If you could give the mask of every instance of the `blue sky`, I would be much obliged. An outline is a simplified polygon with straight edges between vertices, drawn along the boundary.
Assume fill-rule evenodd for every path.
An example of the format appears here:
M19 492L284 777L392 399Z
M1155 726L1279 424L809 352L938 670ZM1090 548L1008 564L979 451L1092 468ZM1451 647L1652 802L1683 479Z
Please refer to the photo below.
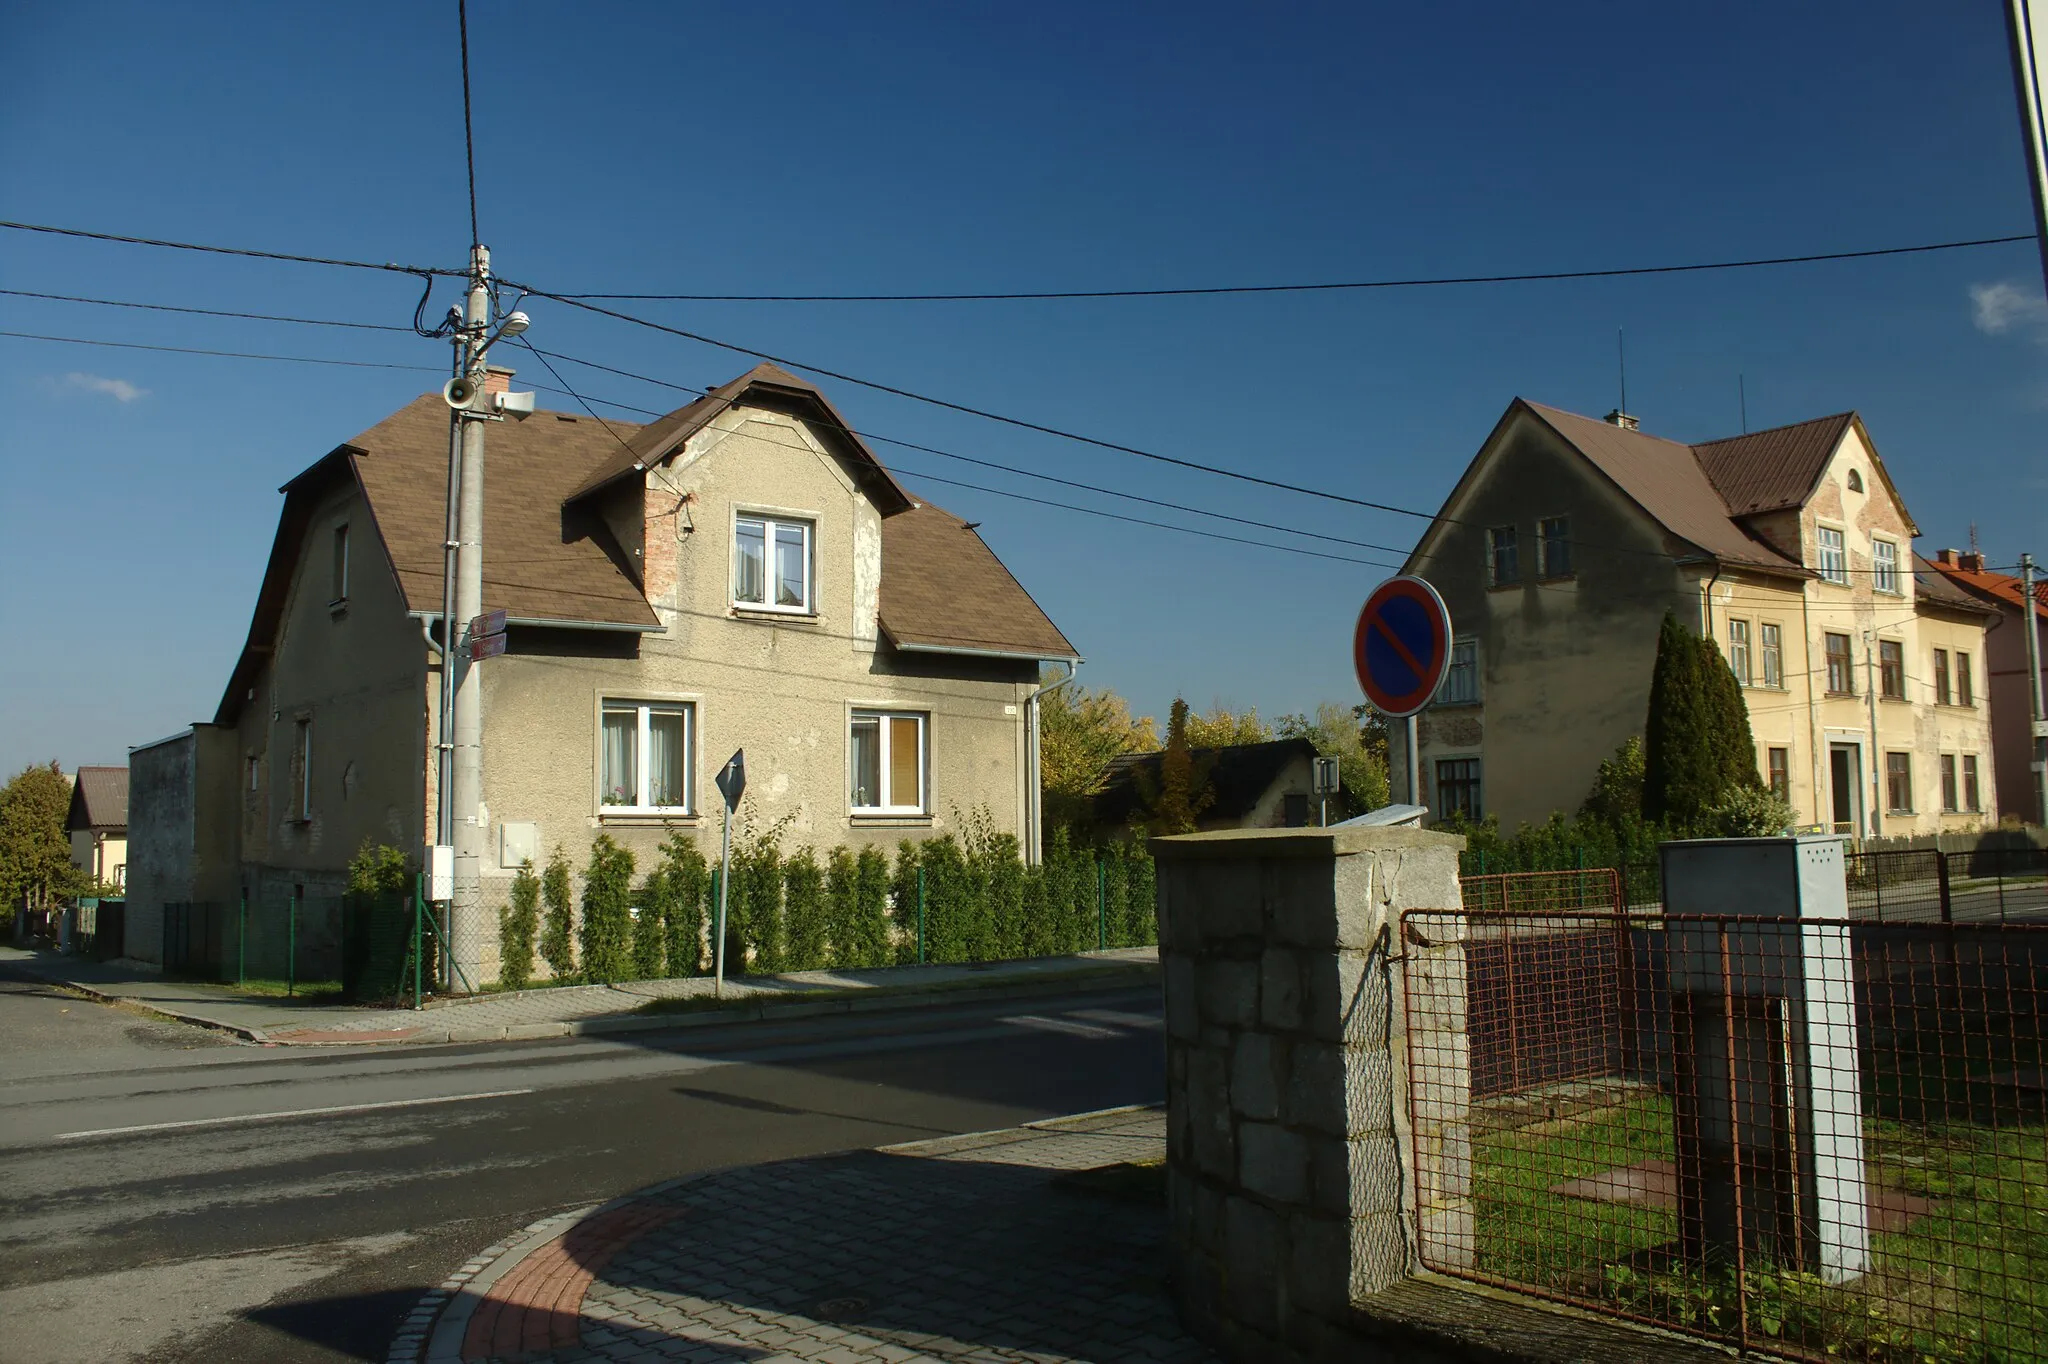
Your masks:
M563 291L878 292L1139 287L1576 269L1866 248L2027 232L2032 225L1999 4L1406 6L545 4L476 0L471 7L482 230L503 274ZM1629 403L1648 430L1688 441L1735 433L1741 373L1752 428L1858 408L1932 548L1979 536L1994 563L2045 552L2048 318L2035 249L2026 243L1933 255L1695 276L1232 298L954 304L627 304L653 317L740 344L1115 441L1412 508L1434 509L1514 395L1599 415L1616 403L1615 330L1627 329ZM213 710L247 625L286 477L434 383L434 376L0 340L0 764L108 762ZM75 4L0 8L0 217L359 259L460 265L468 242L454 10L448 2L344 6ZM927 481L931 473L1043 495L1028 481L879 446L906 483L972 520L1090 660L1082 675L1161 715L1176 692L1279 712L1355 697L1346 648L1356 607L1385 570L1105 521ZM0 232L0 287L385 323L407 322L418 291L405 278L63 240ZM1408 546L1422 522L1234 484L828 382L857 428L1053 474L1337 536ZM0 297L0 330L445 367L445 346L405 336L187 317ZM536 301L532 339L547 348L691 385L729 379L746 359ZM682 400L638 382L565 369L586 395L662 410Z

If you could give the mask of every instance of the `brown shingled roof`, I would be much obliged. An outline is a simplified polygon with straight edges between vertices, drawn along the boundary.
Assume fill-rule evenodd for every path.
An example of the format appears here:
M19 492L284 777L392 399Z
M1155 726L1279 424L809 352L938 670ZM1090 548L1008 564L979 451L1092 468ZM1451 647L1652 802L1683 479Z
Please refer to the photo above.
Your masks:
M1695 457L1693 447L1540 404L1525 403L1531 409L1670 532L1720 560L1780 570L1800 568L1796 562L1750 534L1730 518L1727 507Z
M66 826L67 831L99 829L125 829L128 821L129 770L125 767L83 766L77 770Z
M885 514L909 506L912 500L817 386L770 363L762 363L731 381L708 390L704 396L636 430L621 448L616 442L603 460L566 497L570 501L585 497L633 473L661 462L682 447L691 437L730 407L744 405L791 411L807 418L829 440L834 440L858 472L865 471L866 490Z
M1855 412L1848 412L1696 445L1691 450L1726 504L1728 515L1745 516L1803 505L1819 481L1827 463L1855 418Z
M619 570L600 543L561 508L564 500L592 467L609 458L641 429L636 424L541 411L525 419L491 424L486 451L483 601L486 609L505 609L512 618L657 628L660 624L635 583ZM439 396L426 394L346 444L410 610L436 614L441 610L449 432L449 411Z
M882 631L898 647L997 653L1044 659L1079 657L1074 648L975 531L957 516L929 504L922 504L883 519L883 570L879 612Z

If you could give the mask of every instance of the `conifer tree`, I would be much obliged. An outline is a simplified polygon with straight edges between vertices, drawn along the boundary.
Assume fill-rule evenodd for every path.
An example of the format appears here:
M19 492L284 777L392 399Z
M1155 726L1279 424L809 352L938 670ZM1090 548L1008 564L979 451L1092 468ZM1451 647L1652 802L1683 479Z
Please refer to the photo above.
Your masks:
M1668 611L1661 627L1644 736L1643 817L1682 833L1701 829L1703 818L1732 792L1757 786L1753 737L1741 692L1714 642L1695 636Z
M541 877L541 894L546 913L540 944L540 953L550 970L552 978L558 981L567 980L574 972L572 933L573 908L571 870L563 850L557 845Z
M607 834L600 834L593 843L583 887L583 914L579 933L583 975L591 982L608 984L631 978L631 908L634 855Z
M1149 824L1153 834L1168 835L1195 832L1199 816L1214 801L1214 793L1207 780L1206 766L1195 761L1189 738L1189 707L1183 698L1176 698L1170 712L1167 740L1163 749L1156 781L1140 775L1140 791L1149 810Z

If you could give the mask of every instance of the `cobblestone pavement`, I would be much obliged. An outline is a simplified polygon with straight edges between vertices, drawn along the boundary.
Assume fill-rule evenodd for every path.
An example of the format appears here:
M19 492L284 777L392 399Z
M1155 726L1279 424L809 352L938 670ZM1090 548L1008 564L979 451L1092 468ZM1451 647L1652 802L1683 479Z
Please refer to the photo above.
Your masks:
M138 1004L186 1021L223 1029L252 1042L305 1045L371 1042L435 1043L525 1039L591 1032L673 1028L711 1019L711 1010L640 1016L640 1008L655 999L711 999L715 984L709 977L684 977L622 984L555 987L439 1002L424 1010L370 1009L252 996L224 987L171 980L140 964L102 963L0 947L0 964L108 999ZM730 1007L859 1007L861 991L878 991L870 1008L901 1003L919 992L1049 988L1157 963L1156 948L1140 947L998 963L909 965L865 970L799 972L727 980L726 993Z
M1204 1364L1214 1358L1180 1330L1163 1275L1164 1209L1106 1181L1087 1187L1072 1172L1164 1157L1164 1110L1149 1108L1058 1119L1008 1130L726 1171L676 1182L601 1208L545 1221L473 1262L424 1303L392 1349L392 1363L478 1364L482 1361L756 1361L760 1364L1011 1364L1080 1361Z

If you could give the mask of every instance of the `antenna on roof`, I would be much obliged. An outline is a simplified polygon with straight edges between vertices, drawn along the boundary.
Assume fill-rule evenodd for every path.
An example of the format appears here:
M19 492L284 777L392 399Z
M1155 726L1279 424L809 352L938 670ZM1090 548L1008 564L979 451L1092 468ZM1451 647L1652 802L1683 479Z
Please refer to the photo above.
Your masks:
M1627 430L1639 430L1639 421L1626 411L1625 339L1623 329L1617 328L1617 349L1620 384L1620 405L1604 418L1608 423Z
M1744 374L1738 372L1738 388L1741 422L1741 431L1745 436L1747 432L1746 403L1746 387Z
M1969 535L1970 553L1975 554L1981 554L1979 543L1977 523L1973 520L1969 526Z

